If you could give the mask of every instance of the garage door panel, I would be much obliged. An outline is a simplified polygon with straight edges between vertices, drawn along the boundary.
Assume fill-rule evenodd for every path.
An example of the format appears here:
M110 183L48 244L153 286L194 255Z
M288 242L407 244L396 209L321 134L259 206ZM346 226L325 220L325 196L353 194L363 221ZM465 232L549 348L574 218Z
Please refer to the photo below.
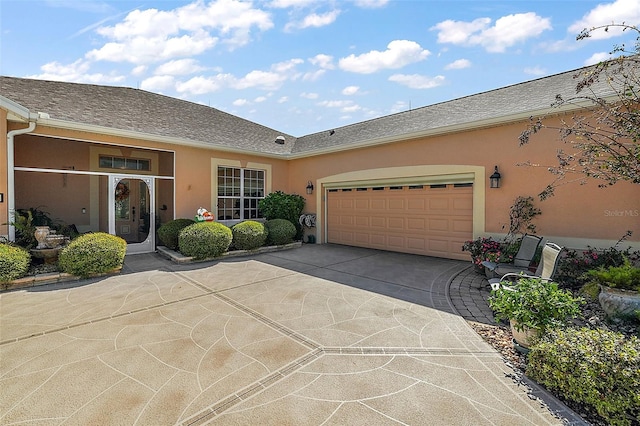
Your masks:
M418 232L422 232L426 230L426 219L422 218L417 218L413 217L407 219L407 229L411 231Z
M472 187L459 187L452 185L439 185L435 187L426 186L374 189L345 191L341 190L328 192L327 206L328 242L387 250L466 260L468 255L460 250L464 242L472 238L473 224Z
M372 228L376 228L385 229L386 227L386 218L384 217L372 217L370 218L371 222L371 226Z
M372 209L383 210L387 209L386 208L386 204L384 199L371 199L370 203Z

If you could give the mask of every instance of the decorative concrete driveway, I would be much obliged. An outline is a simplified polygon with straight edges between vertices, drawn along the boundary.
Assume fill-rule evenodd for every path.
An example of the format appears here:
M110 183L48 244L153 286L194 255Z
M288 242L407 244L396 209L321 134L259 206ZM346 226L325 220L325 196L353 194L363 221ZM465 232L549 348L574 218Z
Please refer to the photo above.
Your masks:
M0 356L0 424L75 425L121 424L126 425L213 424L234 425L409 425L534 425L563 423L505 374L511 372L499 356L454 311L447 297L447 282L469 264L463 262L329 245L306 245L298 249L194 265L175 265L155 255L127 256L124 274L101 279L1 293Z

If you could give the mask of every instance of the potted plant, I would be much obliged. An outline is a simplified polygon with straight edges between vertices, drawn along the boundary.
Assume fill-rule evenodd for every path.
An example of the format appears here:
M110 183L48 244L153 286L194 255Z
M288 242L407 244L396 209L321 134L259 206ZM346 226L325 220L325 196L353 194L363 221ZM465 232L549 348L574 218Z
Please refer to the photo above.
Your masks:
M462 247L462 251L467 251L470 253L474 266L479 273L484 273L484 268L481 263L486 259L486 253L500 250L501 246L500 242L492 240L492 237L480 237L474 240L470 240L465 242Z
M515 343L525 348L530 346L532 339L544 334L547 330L565 325L568 320L577 316L580 311L580 305L584 303L584 299L574 297L571 292L559 289L558 284L538 278L528 277L522 277L517 282L507 284L496 290L492 290L488 303L495 313L496 320L509 320Z
M589 279L600 286L600 292L598 298L599 302L603 309L609 317L620 318L631 318L636 317L640 318L640 268L633 266L627 257L622 266L611 266L607 268L602 267L597 269L588 271L585 275Z

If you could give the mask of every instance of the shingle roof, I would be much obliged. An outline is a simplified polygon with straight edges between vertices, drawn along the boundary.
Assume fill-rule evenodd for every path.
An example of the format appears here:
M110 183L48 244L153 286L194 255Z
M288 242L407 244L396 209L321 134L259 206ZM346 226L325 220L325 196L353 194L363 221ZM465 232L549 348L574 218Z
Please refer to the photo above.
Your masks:
M99 126L163 137L177 138L202 144L270 154L287 154L296 139L292 136L210 107L133 88L94 85L5 77L0 77L0 94L27 108L33 113L40 112L49 114L50 118L95 126ZM281 135L285 137L285 144L281 145L274 143L276 137Z
M381 141L387 142L406 138L410 135L437 133L449 129L473 128L491 122L504 122L549 109L557 93L567 97L574 95L577 81L573 78L576 70L550 76L366 121L297 138L210 107L137 89L6 77L0 77L0 94L34 112L44 112L54 119L172 138L176 138L207 146L242 150L270 155L289 155L298 156L360 146ZM602 93L612 90L603 84L592 88ZM285 136L284 145L273 143L278 135Z

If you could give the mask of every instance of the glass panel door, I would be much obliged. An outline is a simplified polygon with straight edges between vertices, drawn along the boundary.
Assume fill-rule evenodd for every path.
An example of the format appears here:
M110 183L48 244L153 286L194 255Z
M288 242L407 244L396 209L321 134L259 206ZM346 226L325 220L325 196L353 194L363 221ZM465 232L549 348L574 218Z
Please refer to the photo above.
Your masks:
M127 254L150 252L155 251L155 221L154 180L150 177L126 175L112 175L110 179L111 190L110 195L110 204L109 224L110 232L126 240L128 244L127 249Z

